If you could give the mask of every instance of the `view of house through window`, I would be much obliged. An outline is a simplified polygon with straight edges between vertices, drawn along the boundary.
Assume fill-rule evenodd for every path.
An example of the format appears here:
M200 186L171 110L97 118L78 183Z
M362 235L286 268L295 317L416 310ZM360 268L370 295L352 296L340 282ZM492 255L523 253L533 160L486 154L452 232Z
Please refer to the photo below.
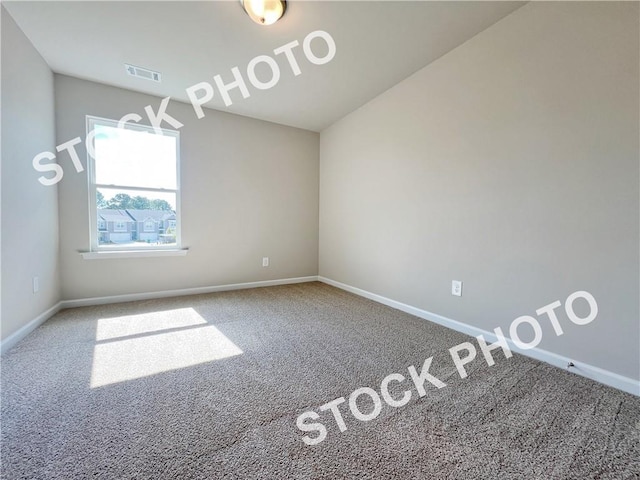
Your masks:
M89 154L90 196L92 219L92 250L121 250L178 248L180 239L179 198L179 134L175 131L162 129L162 136L149 127L127 124L126 128L118 128L117 121L87 116L88 133L94 130L94 159Z

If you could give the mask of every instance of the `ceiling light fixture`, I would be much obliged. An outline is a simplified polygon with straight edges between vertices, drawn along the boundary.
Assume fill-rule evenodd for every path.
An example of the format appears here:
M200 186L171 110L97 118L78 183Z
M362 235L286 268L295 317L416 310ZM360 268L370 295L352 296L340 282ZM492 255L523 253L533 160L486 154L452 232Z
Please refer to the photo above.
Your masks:
M270 25L276 23L285 13L287 6L286 0L240 0L244 10L253 21L261 25Z

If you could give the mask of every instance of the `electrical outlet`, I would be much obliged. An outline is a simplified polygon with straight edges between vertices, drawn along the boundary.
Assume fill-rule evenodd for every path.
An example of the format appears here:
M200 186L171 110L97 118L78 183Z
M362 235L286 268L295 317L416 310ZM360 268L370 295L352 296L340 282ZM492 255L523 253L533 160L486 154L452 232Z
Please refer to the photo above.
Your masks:
M462 296L462 281L453 280L452 283L452 289L451 291L452 295L457 296Z
M37 293L39 290L39 277L35 276L37 277L33 277L33 293Z
M269 257L263 257L262 262L262 266L264 267L268 267L269 265Z

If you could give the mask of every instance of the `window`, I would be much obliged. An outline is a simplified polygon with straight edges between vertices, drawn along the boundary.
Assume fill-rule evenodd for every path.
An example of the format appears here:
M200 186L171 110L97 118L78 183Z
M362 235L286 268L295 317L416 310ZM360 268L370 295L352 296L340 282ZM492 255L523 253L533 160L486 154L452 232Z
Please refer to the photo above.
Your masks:
M90 216L91 228L91 252L165 249L180 249L179 131L161 129L162 134L156 133L152 127L128 123L122 128L118 128L118 121L87 116L87 132L93 139L94 155L88 155ZM155 218L161 218L174 217L174 235L158 238ZM113 221L113 232L106 226Z

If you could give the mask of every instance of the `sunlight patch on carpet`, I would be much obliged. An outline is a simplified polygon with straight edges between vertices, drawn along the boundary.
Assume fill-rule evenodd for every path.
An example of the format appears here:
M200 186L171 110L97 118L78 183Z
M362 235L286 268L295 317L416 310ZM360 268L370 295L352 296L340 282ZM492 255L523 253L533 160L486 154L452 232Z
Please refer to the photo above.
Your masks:
M96 340L100 341L158 331L198 325L205 325L208 323L192 308L183 308L156 312L100 319L97 324Z
M90 387L94 388L144 377L243 354L242 350L213 325L209 325L195 310L188 308L164 312L156 312L144 315L113 318L98 320L97 343L94 349Z

